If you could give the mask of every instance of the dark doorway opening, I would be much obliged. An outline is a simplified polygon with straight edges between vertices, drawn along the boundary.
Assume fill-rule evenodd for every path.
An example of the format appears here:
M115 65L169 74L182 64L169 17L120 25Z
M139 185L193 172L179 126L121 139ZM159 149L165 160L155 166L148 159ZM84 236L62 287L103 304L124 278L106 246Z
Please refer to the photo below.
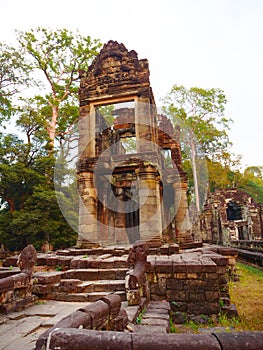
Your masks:
M232 202L229 202L226 210L227 214L227 220L232 221L238 220L242 220L242 212L241 205L240 207L237 203L230 201Z

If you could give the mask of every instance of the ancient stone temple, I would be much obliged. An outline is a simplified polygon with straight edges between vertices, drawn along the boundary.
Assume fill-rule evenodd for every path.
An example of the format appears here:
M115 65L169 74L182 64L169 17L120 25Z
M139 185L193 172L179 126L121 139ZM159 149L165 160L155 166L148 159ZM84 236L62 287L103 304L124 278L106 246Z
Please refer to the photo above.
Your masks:
M158 246L165 242L191 242L192 239L187 226L188 217L187 196L187 179L181 165L180 128L174 129L168 118L163 115L158 115L149 79L149 68L147 59L138 59L136 51L128 51L125 46L114 41L109 41L102 49L87 71L80 71L81 80L79 93L80 105L79 136L79 158L77 168L78 187L80 196L79 231L78 246L83 248L99 244L129 244L139 239L151 246Z
M263 232L263 223L262 204L257 203L251 196L242 190L234 189L222 189L210 194L207 199L202 213L195 224L194 229L195 237L206 242L218 244L227 244L232 241L241 240L261 240Z

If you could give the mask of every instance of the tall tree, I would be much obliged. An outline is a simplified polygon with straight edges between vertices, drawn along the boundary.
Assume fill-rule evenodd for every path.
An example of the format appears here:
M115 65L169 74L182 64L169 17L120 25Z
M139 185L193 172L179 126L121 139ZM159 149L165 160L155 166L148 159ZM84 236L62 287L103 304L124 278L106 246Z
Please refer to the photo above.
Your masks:
M8 248L12 250L22 249L27 244L32 243L39 249L44 242L48 240L55 248L59 248L72 245L76 242L76 233L68 224L64 218L59 208L53 182L54 178L54 168L55 160L51 153L47 134L45 128L41 123L41 119L34 119L41 114L31 109L22 111L17 121L21 133L24 137L21 139L14 135L8 134L0 134L0 197L1 201L0 212L0 241ZM70 210L70 205L65 197L66 204ZM68 214L74 216L73 210Z
M200 208L200 198L198 187L197 160L200 151L208 158L212 161L219 161L223 159L223 154L225 155L231 144L226 131L229 127L231 120L225 117L224 112L226 102L226 98L222 90L218 89L205 89L194 87L188 89L182 86L174 85L169 93L163 100L163 108L165 112L171 119L175 125L181 124L183 131L185 148L189 147L191 155L196 207L199 212ZM201 146L201 151L199 146Z
M28 73L29 68L25 62L23 55L21 55L21 52L14 48L3 43L0 43L0 122L1 122L9 118L14 111L12 107L13 103L12 102L14 95L18 93L22 88L27 86L29 82Z
M18 31L17 39L24 53L29 59L29 63L33 74L37 74L42 81L46 94L43 102L49 106L49 112L47 113L48 125L48 132L51 144L54 145L54 141L57 134L63 134L78 116L77 99L78 83L79 75L78 73L79 69L87 69L92 60L97 53L97 51L101 45L100 41L96 39L92 40L89 36L83 37L78 33L74 33L66 29L61 29L54 31L44 28L38 28L25 32ZM41 77L37 72L41 71ZM55 129L59 126L59 130Z

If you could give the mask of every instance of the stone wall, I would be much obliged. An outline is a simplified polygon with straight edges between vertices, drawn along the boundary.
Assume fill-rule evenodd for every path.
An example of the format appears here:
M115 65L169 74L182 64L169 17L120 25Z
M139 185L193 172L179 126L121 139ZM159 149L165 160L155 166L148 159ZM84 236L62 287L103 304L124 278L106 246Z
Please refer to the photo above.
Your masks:
M223 251L224 255L218 253L221 247L213 251L205 250L200 250L200 252L173 255L164 257L164 256L147 257L149 261L147 277L149 284L151 300L166 300L170 302L175 313L189 317L202 314L207 315L218 314L222 308L225 312L235 312L233 304L231 306L228 290L228 281L229 271L234 270L234 266L236 251L227 248Z

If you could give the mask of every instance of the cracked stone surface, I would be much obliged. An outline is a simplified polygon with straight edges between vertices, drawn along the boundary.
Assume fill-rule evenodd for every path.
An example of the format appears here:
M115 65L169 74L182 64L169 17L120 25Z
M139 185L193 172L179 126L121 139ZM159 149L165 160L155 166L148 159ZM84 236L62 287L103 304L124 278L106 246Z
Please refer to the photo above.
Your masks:
M0 315L0 350L28 350L33 349L35 343L39 336L61 319L84 305L88 304L90 303L76 302L72 303L68 302L47 301L45 302L36 304L28 308L28 309L17 312L13 312L7 315Z

